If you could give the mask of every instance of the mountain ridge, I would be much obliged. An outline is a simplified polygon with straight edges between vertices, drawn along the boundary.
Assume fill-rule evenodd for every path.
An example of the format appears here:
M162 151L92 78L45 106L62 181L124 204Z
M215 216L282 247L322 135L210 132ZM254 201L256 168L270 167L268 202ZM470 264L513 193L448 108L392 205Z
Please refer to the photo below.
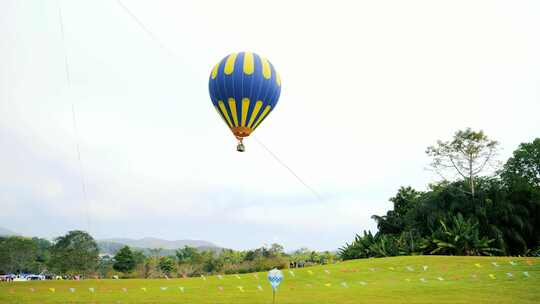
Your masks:
M207 241L201 240L183 239L185 240L168 240L152 237L145 237L140 239L124 238L110 238L100 239L96 241L101 242L117 243L126 245L131 247L144 248L155 249L159 248L164 249L175 249L182 248L186 246L195 247L220 247L212 243Z

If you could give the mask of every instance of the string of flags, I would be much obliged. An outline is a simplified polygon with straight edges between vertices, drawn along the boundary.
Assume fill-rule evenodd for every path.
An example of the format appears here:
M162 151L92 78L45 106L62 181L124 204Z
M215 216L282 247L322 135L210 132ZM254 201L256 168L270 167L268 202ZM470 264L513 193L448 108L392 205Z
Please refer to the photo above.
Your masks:
M531 274L527 271L509 271L505 272L496 272L487 274L487 278L491 280L505 279L510 280L516 280L520 278L530 278ZM498 261L487 262L483 264L477 263L471 265L477 268L483 268L487 265L492 266L496 269L502 269L510 267L529 265L533 266L533 260L527 260L519 262L511 260L506 264ZM326 281L318 283L314 282L305 283L305 287L312 288L317 284L330 288L335 286L347 289L351 287L352 282L341 281L335 282ZM78 291L75 287L70 287L63 289L59 289L55 286L44 289L50 293L64 292L75 293ZM443 282L447 280L442 276L426 277L424 276L417 279L424 284L436 281ZM276 280L272 284L272 288L275 290L283 278L280 271L281 277L272 277ZM236 286L238 292L243 293L247 291L250 287L245 288L243 284ZM428 265L416 266L421 269L418 273L428 272L430 268ZM473 272L469 277L475 280L481 280L483 276ZM295 279L297 275L294 270L290 269L287 271L291 279ZM257 291L264 292L263 286L258 283L252 287ZM415 267L408 265L401 268L410 272L415 272ZM456 275L452 276L448 276L447 279L454 280L460 280L463 276ZM358 269L341 269L340 272L358 272ZM170 289L170 286L160 286L158 289L164 292ZM323 274L330 276L332 272L328 269L322 269ZM362 286L369 284L365 281L358 281L353 283ZM124 293L128 293L128 288L123 287L116 289ZM390 271L394 271L400 267L389 266L385 268ZM96 293L97 289L93 287L88 287L88 292L92 293ZM314 270L308 269L305 273L311 276L315 274ZM147 293L150 287L140 287L140 291ZM225 280L224 276L220 274L215 276L218 280ZM183 286L177 286L178 290L182 293L186 292ZM221 284L217 289L221 294L225 289ZM206 281L211 278L204 275L200 275L201 279ZM38 290L33 287L26 289L33 293ZM255 280L259 280L258 272L252 275ZM371 267L366 269L373 272L378 269ZM243 279L237 273L233 276L238 279ZM411 278L405 278L405 282L412 282ZM447 266L446 265L442 271L447 272ZM12 288L9 292L13 293L15 292ZM516 270L519 268L511 268Z

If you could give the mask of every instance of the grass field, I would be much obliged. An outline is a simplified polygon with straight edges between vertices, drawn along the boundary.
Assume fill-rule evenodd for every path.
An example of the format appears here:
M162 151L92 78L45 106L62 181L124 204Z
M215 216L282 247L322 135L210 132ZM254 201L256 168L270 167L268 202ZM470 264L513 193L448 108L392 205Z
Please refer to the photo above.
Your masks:
M276 303L460 303L540 303L540 258L473 257L415 256L348 261L332 265L293 270L294 276L287 270L283 270L285 277L278 291ZM272 303L272 293L264 273L226 276L182 279L154 279L59 281L42 281L7 283L0 283L0 303Z

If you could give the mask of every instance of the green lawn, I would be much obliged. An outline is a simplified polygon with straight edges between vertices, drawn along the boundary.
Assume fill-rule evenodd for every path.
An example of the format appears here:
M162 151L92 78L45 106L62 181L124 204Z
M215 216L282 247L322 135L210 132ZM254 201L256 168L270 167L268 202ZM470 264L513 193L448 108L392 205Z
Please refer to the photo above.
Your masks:
M293 270L294 276L284 269L285 278L278 291L276 303L454 303L540 303L540 258L477 257L413 256L349 261L332 265ZM145 280L141 279L119 280L51 281L37 282L0 283L0 303L271 303L272 293L264 273L259 273L257 278L252 274L223 276L220 280L216 275L205 278ZM90 292L88 288L94 288L95 292ZM54 293L48 288L54 288ZM73 293L69 288L75 288ZM262 291L257 288L260 284Z

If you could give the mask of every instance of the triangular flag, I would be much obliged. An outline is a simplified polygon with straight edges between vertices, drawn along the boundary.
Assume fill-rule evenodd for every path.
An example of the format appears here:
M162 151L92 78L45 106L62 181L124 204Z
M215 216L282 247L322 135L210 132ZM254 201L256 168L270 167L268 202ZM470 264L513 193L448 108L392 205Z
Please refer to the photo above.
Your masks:
M54 293L55 292L55 288L49 288L49 291Z
M145 292L148 290L144 287L142 287L141 290Z
M439 276L439 277L436 278L440 281L444 281L444 278L443 278Z
M243 286L237 286L237 287L240 291L241 292L243 293L244 291Z
M428 267L427 265L424 265L423 268L424 271L427 271Z
M184 292L184 287L180 286L181 287L178 287L183 294Z

